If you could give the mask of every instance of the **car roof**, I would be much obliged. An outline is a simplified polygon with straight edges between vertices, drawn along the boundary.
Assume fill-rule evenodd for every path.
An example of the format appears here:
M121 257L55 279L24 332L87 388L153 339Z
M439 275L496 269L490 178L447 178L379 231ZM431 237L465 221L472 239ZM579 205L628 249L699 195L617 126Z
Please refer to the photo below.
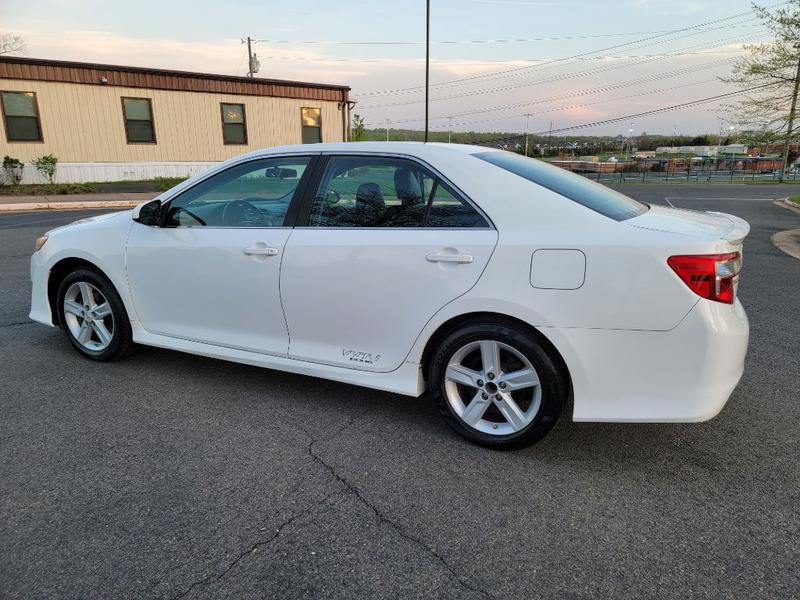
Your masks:
M427 142L343 142L287 145L261 149L251 152L244 156L250 157L257 156L266 156L285 153L305 153L352 152L375 153L405 154L413 156L431 156L453 154L473 154L490 151L500 151L496 149L473 145Z

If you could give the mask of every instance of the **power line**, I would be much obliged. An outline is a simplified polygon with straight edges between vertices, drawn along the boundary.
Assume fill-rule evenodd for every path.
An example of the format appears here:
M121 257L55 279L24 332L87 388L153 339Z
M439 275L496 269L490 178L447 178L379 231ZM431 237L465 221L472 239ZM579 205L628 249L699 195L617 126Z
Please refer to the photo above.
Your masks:
M448 117L459 117L525 108L534 105L572 98L594 95L642 84L694 73L700 71L721 66L729 63L734 59L729 59L718 60L651 75L631 79L617 83L545 97L522 102L491 107L455 113L449 113ZM393 121L397 124L419 122L419 117ZM448 118L443 116L431 117L435 120Z
M436 84L432 87L442 88L461 87L469 85L482 78L503 79L522 75L524 71L553 69L561 66L568 65L573 61L577 62L586 59L588 54L595 54L600 51L563 58L547 60L538 64L500 71L493 74L486 74L440 84ZM677 41L719 29L728 29L725 27L694 31L668 39L662 39L658 41L646 43L638 43L631 47L638 49L650 46ZM419 93L419 88L406 88L405 91L395 91L372 95L369 97L380 96L414 94ZM749 39L762 33L766 30L761 30L743 38L738 35L710 42L715 45L721 41L728 42L738 39ZM705 48L708 42L691 45L679 50L683 51L688 49ZM663 56L674 56L678 54L674 52L660 55ZM357 95L363 98L363 93Z
M634 45L675 34L705 28L715 24L743 18L753 14L751 10L741 13L683 28L671 30L622 44L619 44L596 50L579 53L571 56L552 60L542 64L551 64L565 61L602 52L606 52L620 48ZM538 67L543 65L536 65L504 70L491 73L449 80L432 85L432 87L440 87L462 82L498 77ZM421 90L424 86L409 86L411 87L362 92L360 96L382 95ZM772 8L789 3L785 1L767 7Z
M535 112L525 113L526 117L546 114L579 108L584 108L629 99L647 96L659 93L665 93L673 90L686 88L709 83L717 81L714 79L688 83L680 85L637 93L578 104L574 104L555 107ZM519 114L509 115L476 120L464 121L455 123L456 126L472 125L493 122L515 118L519 118ZM418 122L421 119L414 119ZM370 126L377 126L371 123ZM402 122L394 122L397 124Z
M633 114L572 126L565 127L551 130L553 133L557 133L579 129L588 128L646 116L668 112L711 102L759 90L777 85L775 82L754 87L735 91L687 102ZM543 135L548 132L538 132L533 135Z
M528 135L542 136L550 134L589 128L616 123L622 121L664 113L704 104L718 100L724 99L778 85L780 82L761 85L691 101L647 111L571 126L555 129L551 129L532 133ZM511 135L488 139L475 139L464 142L466 143L492 144L508 140L521 139L525 134L513 134Z
M562 41L596 39L667 33L675 30L656 30L654 31L622 32L599 34L575 35L550 35L528 38L453 40L446 40L430 41L432 45L492 44L523 43L546 41ZM333 45L356 46L394 46L423 45L425 41L340 41L306 40L255 39L258 43L298 45ZM751 27L754 25L735 25L735 27Z
M481 88L457 93L446 96L441 96L430 99L434 101L448 100L513 90L540 84L579 78L606 72L624 67L628 67L655 62L667 58L681 55L681 51L669 54L658 55L654 58L648 58L609 65L572 73L560 74L527 82L488 88ZM374 109L419 104L421 100L405 100L380 104L368 105L363 105L362 109ZM729 38L713 42L725 45L731 43L734 39ZM682 50L691 49L699 45L694 45Z
M401 59L379 58L345 58L323 57L293 56L263 56L259 58L270 60L331 63L365 63L398 64L407 65L411 63L424 61L424 59ZM465 62L461 60L443 60L431 60L430 64L441 64L451 66L480 66L488 64L508 64L531 63L538 64L550 59L520 59L486 60L475 62ZM658 53L660 54L634 55L601 55L574 59L579 62L601 60L624 60L642 58L648 58L668 56L675 56L675 54ZM685 52L678 56L701 55L708 52ZM741 51L735 50L727 53L740 53Z

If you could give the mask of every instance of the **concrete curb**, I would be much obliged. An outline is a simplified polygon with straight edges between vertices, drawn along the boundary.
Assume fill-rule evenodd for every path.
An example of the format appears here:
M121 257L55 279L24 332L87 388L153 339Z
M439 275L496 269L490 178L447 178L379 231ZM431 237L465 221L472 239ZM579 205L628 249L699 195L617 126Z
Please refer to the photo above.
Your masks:
M0 204L0 212L19 211L50 210L100 209L107 208L132 208L147 201L144 200L111 200L107 201L63 201L27 202Z
M782 199L783 203L793 210L800 212L800 205L796 203L790 201L789 197Z
M800 260L800 228L795 229L780 231L771 236L771 240L774 246L780 250L796 259ZM776 200L773 204L800 214L800 206L792 202L787 198Z

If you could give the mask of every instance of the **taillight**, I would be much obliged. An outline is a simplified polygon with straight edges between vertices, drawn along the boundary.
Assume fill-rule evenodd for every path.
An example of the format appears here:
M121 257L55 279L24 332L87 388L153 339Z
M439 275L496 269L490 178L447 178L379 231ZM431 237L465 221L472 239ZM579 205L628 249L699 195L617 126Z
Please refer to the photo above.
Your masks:
M722 254L672 256L667 261L669 265L692 291L704 298L723 303L733 304L735 297L736 285L741 267L741 256L739 252Z

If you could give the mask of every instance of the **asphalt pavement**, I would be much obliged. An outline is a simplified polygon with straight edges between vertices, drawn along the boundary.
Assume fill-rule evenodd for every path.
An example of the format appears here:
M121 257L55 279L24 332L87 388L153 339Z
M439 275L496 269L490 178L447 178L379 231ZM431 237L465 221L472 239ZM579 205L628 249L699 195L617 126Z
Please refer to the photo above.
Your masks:
M751 236L746 240L740 294L751 321L751 343L745 375L722 414L708 423L647 425L563 423L543 442L523 451L500 453L473 446L449 431L426 396L418 399L151 348L119 363L97 364L79 357L58 330L29 322L28 262L34 238L46 230L94 212L43 212L0 215L0 554L0 598L522 598L797 598L800 589L800 262L775 249L769 237L778 230L800 227L800 215L775 205L769 199L800 193L800 186L647 185L623 187L625 192L644 201L735 213L752 223Z

